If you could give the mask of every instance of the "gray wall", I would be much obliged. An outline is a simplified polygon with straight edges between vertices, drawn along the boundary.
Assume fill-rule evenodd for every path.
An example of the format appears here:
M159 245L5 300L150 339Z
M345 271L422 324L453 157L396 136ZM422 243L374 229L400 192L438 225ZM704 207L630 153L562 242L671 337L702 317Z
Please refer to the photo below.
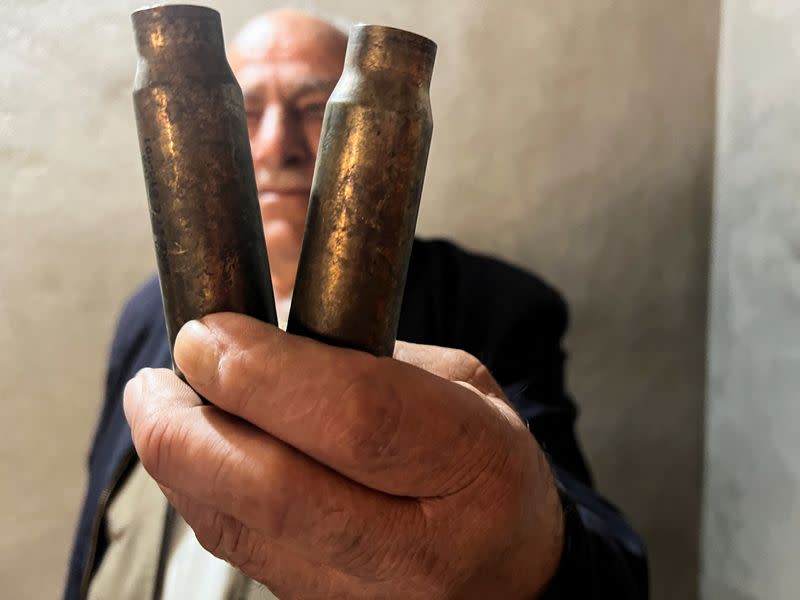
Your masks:
M800 549L800 362L800 126L800 5L794 0L742 0L725 2L720 65L717 182L714 215L710 328L706 482L705 486L702 589L705 600L794 600L800 596L800 571L796 562Z
M571 388L583 411L580 430L601 489L624 509L650 543L655 599L693 598L696 589L707 233L710 190L718 9L713 0L636 0L464 2L325 0L319 6L350 18L411 28L434 38L440 45L432 93L436 127L420 223L421 233L451 237L542 273L564 291L572 307L573 324L569 338ZM153 260L130 98L134 59L128 15L139 0L0 2L0 132L0 175L8 188L0 208L0 445L0 579L5 597L54 598L61 580L77 507L84 487L83 462L99 401L104 360L114 320L123 299L152 268ZM271 2L218 1L229 37L251 13Z

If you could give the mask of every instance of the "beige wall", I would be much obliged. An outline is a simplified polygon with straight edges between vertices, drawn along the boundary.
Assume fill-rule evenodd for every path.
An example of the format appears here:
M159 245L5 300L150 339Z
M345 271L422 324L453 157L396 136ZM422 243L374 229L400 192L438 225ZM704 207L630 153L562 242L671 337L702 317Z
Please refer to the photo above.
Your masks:
M719 87L718 145L713 229L714 243L710 297L708 406L703 522L703 599L708 600L796 600L800 595L800 570L796 567L800 546L800 469L798 341L800 337L800 270L798 266L800 157L800 4L795 0L729 0L724 2Z
M715 0L595 0L591 2L520 0L459 2L344 0L319 4L350 19L391 24L425 33L440 43L432 95L436 128L420 223L422 233L456 238L468 246L496 253L541 272L565 292L574 310L569 341L571 387L584 412L580 430L602 489L625 509L650 542L655 598L692 598L695 592L707 235L713 119L713 90L718 8ZM0 157L0 175L7 188L0 209L0 507L0 595L11 598L54 598L60 586L76 511L84 486L82 463L98 406L104 359L114 319L124 297L152 268L153 259L130 98L134 59L128 12L140 3L129 0L44 0L0 4ZM219 2L228 35L268 1Z

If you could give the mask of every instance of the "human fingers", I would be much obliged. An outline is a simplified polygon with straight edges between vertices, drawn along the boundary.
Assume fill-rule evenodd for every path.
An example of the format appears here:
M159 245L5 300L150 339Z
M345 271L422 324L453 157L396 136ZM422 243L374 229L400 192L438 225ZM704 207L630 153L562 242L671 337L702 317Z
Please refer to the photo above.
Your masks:
M125 389L125 409L137 451L145 468L160 485L233 518L259 537L267 538L315 563L323 564L360 576L372 576L394 560L392 556L413 556L413 542L406 533L424 527L424 516L415 501L386 495L354 483L246 422L213 406L202 405L190 389L168 370L144 370Z
M314 562L281 545L235 518L165 486L160 486L167 498L194 532L199 543L212 554L224 560L249 577L267 586L272 593L283 599L297 598L312 599L371 597L366 593L370 588L364 581L323 564Z
M397 495L422 497L448 495L466 487L482 471L509 452L516 441L508 435L510 419L520 434L527 436L524 426L512 413L479 393L402 362L323 344L302 337L286 334L274 327L242 315L223 313L204 317L201 322L190 322L179 332L175 347L175 360L196 391L222 409L236 415L352 479L370 487Z
M504 399L505 395L502 389L482 362L474 356L463 350L398 341L395 346L394 359L416 366L449 381L466 383L472 386L481 393Z

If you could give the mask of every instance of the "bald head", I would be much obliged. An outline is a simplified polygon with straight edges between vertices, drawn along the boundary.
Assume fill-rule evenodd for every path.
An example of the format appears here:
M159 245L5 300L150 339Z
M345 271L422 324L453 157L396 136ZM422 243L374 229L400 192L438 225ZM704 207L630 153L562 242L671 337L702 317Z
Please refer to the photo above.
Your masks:
M277 296L289 296L293 288L325 105L342 71L348 36L335 26L319 18L297 11L281 10L267 13L250 20L235 39L230 51L229 60L243 92L253 159L274 288Z
M343 60L347 42L347 34L335 25L320 18L297 10L282 9L268 12L249 20L236 37L231 49L230 58L235 69L241 61L276 58L291 55L301 55L307 60L322 64L331 62L341 70L341 64Z

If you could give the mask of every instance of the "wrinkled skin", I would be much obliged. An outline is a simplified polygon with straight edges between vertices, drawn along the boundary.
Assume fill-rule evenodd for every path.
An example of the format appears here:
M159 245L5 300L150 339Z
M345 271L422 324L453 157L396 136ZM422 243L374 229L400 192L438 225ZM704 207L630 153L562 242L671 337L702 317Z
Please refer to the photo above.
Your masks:
M545 457L490 375L477 360L461 351L399 343L394 360L329 346L289 334L245 316L223 312L185 325L174 346L176 362L194 389L213 404L204 406L192 389L167 370L144 370L126 386L125 410L142 463L193 530L204 547L285 598L535 598L557 568L563 536L560 504Z
M281 598L536 598L557 569L563 545L563 513L546 457L487 370L473 357L458 350L398 343L394 358L379 358L294 336L244 316L224 313L188 323L178 335L173 356L192 387L212 404L204 406L196 393L168 370L143 370L125 388L125 411L141 461L206 549L263 583ZM343 67L344 36L324 22L297 13L279 12L255 19L237 39L230 61L243 87L274 287L279 300L289 296L294 282L324 103Z

